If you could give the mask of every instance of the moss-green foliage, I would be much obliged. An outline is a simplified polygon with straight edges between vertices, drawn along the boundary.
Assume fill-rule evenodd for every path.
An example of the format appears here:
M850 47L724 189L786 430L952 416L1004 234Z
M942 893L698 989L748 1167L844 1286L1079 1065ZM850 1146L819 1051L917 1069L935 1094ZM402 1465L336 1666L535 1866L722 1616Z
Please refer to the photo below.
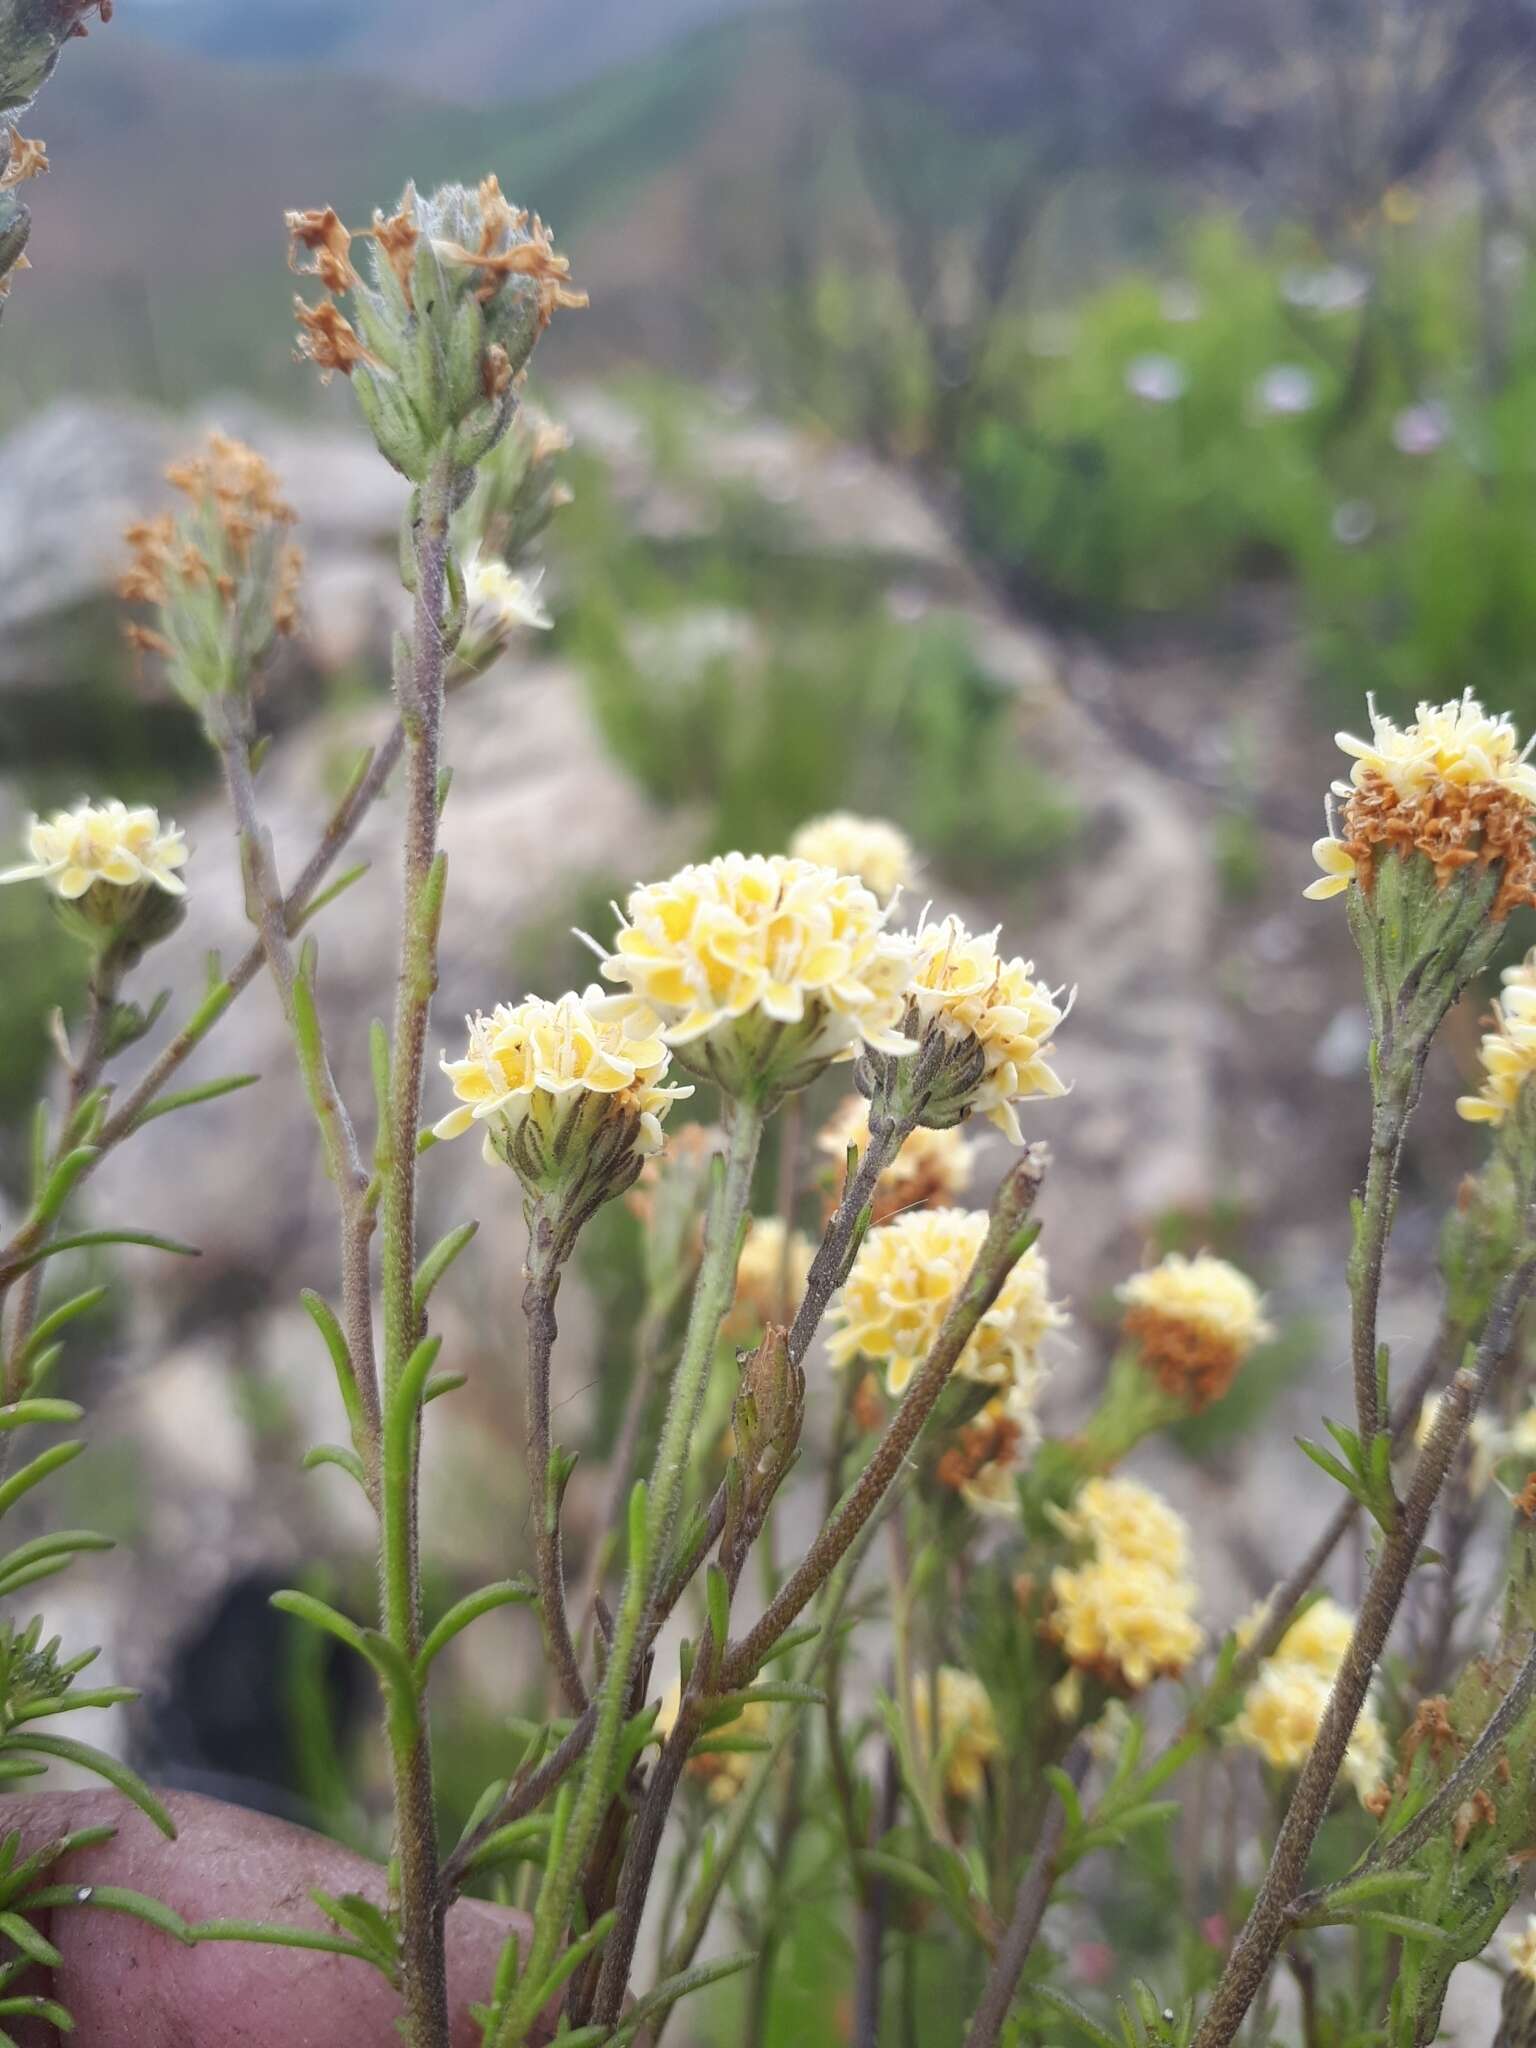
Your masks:
M700 851L779 849L805 817L844 806L892 817L947 876L971 886L1013 886L1061 856L1076 829L1074 808L1030 754L1016 697L977 664L961 625L936 611L914 626L893 620L883 597L891 566L872 556L839 557L807 548L782 510L754 494L687 480L709 507L702 538L666 545L634 540L599 468L577 464L577 503L559 531L581 596L560 643L580 664L604 739L657 802L697 813ZM725 646L689 649L690 624L708 612L724 619Z
M1196 233L1179 263L1193 290L1194 317L1179 318L1156 277L1132 272L1086 297L1063 322L1010 322L993 344L985 385L958 453L974 541L1019 584L1102 616L1210 604L1239 576L1276 569L1296 578L1322 667L1357 695L1364 685L1401 700L1473 687L1528 714L1536 688L1536 583L1528 573L1528 538L1536 505L1536 296L1523 275L1505 283L1507 335L1503 370L1488 372L1475 238L1467 227L1388 241L1367 302L1327 314L1296 307L1284 292L1287 272L1318 262L1286 237L1263 249L1220 221ZM1398 447L1393 429L1406 409L1429 402L1447 407L1450 435L1435 451L1414 455ZM1259 381L1277 366L1294 366L1312 380L1312 404L1294 416L1265 412ZM1133 364L1147 356L1169 358L1186 379L1182 397L1152 404L1128 387Z

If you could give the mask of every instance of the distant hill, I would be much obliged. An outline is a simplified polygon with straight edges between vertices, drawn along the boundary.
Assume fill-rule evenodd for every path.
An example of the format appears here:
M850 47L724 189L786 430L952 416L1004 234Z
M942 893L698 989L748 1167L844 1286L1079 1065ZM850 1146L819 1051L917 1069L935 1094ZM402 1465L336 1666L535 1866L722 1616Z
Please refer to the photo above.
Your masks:
M599 359L675 357L692 332L680 289L706 296L696 242L727 202L775 205L771 159L782 110L804 106L814 71L802 16L768 9L700 29L653 55L536 101L456 108L400 84L324 69L226 61L123 33L121 18L70 54L37 111L54 169L32 192L34 270L19 285L6 312L0 422L61 388L133 391L162 399L238 386L290 401L314 384L295 372L281 214L285 209L333 202L353 221L392 199L409 173L425 184L497 169L505 189L552 221L594 308L566 323L560 359L583 369Z
M656 54L699 26L773 4L775 0L429 0L235 0L160 0L135 8L135 31L156 41L225 61L299 66L319 63L428 90L446 99L475 104L540 97L632 60Z

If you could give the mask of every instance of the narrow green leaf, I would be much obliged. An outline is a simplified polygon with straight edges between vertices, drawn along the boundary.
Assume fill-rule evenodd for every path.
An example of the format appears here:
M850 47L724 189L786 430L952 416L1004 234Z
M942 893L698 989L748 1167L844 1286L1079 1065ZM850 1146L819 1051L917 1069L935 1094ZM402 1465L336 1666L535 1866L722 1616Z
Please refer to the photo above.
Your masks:
M62 2033L74 2033L74 2021L69 2012L55 2001L42 1996L20 1995L0 1999L0 2015L7 2017L34 2018L47 2023Z
M93 1310L105 1299L109 1291L106 1286L100 1285L86 1290L44 1316L35 1327L33 1334L21 1356L24 1367L40 1351L45 1348L68 1323Z
M71 1440L51 1447L14 1474L0 1488L0 1516L4 1515L25 1494L83 1453L85 1446L80 1440Z
M67 1153L52 1170L38 1199L34 1205L29 1222L36 1225L47 1225L58 1216L77 1182L98 1156L97 1147L82 1145Z
M310 900L299 913L293 925L294 934L302 932L316 915L335 901L358 881L369 872L371 863L364 861L348 869L326 888Z
M256 1074L239 1074L209 1081L188 1089L160 1097L152 1101L136 1118L130 1129L136 1131L157 1118L231 1094L257 1084L261 1077Z
M19 1913L7 1911L0 1914L0 1932L29 1960L47 1968L57 1967L62 1960L60 1953L50 1942Z
M366 1656L362 1629L340 1612L315 1596L298 1589L284 1589L271 1596L270 1604L279 1611L290 1614L331 1635L360 1655Z
M224 1919L192 1924L188 1931L193 1946L208 1942L234 1942L295 1948L342 1955L380 1967L379 1959L372 1950L353 1940L322 1931L251 1921Z
M20 1902L25 1910L41 1910L45 1908L77 1907L114 1912L138 1919L158 1929L182 1945L190 1946L190 1931L182 1916L160 1901L135 1890L113 1885L61 1884L42 1888Z
M9 1737L6 1747L69 1763L86 1770L110 1783L144 1813L168 1839L176 1839L175 1826L165 1808L134 1771L115 1758L89 1744L73 1739L29 1729L26 1734Z
M508 1580L487 1585L463 1597L444 1614L430 1631L415 1662L415 1678L418 1686L423 1682L434 1659L461 1632L484 1614L509 1605L531 1603L536 1597L532 1587L520 1581Z
M422 1407L426 1406L446 1395L456 1391L468 1383L469 1375L461 1370L435 1375L429 1379L422 1395Z
M25 1426L48 1424L73 1424L83 1418L84 1409L75 1403L67 1400L32 1398L0 1406L0 1433Z
M97 1229L53 1239L29 1254L17 1258L6 1267L8 1274L14 1276L64 1252L113 1245L148 1248L175 1255L189 1257L201 1256L197 1248L152 1233L113 1229Z
M138 1690L130 1687L105 1687L92 1690L72 1691L56 1698L35 1700L13 1709L13 1721L17 1725L75 1711L99 1708L104 1709L134 1701L139 1697Z
M1304 1454L1336 1481L1354 1498L1361 1499L1360 1481L1336 1457L1311 1440L1297 1436L1295 1441Z
M451 1264L473 1239L479 1230L478 1222L469 1221L449 1232L435 1244L422 1261L416 1276L413 1289L414 1306L418 1317L422 1314L434 1289Z
M338 1319L328 1302L313 1289L303 1289L300 1295L301 1302L322 1337L332 1364L354 1442L359 1441L363 1433L364 1419L361 1401L354 1377L348 1344Z
M326 1466L333 1466L347 1473L366 1494L367 1490L366 1478L361 1460L355 1451L338 1445L323 1444L311 1448L302 1459L302 1469L310 1471Z

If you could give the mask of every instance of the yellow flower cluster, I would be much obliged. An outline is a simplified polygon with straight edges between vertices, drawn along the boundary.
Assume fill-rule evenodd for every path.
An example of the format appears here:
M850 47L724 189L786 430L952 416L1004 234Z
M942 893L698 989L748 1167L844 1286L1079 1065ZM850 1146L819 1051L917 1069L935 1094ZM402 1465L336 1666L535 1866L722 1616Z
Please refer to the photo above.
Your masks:
M1231 1725L1232 1736L1280 1771L1300 1769L1313 1747L1336 1675L1353 1634L1354 1624L1348 1612L1326 1596L1313 1603L1291 1626L1246 1692L1241 1712ZM1344 1771L1363 1803L1371 1802L1381 1790L1387 1763L1387 1735L1372 1705L1365 1704L1346 1751ZM1250 1640L1258 1625L1257 1615L1238 1630L1239 1642Z
M735 1296L726 1327L728 1335L761 1329L768 1321L782 1322L792 1316L802 1298L815 1250L806 1236L798 1230L787 1232L783 1219L776 1217L752 1217L744 1239L737 1268Z
M1054 1032L1067 1014L1055 995L1034 979L1032 962L998 957L997 934L973 935L953 915L937 923L924 923L911 942L916 955L910 996L923 1027L935 1026L951 1040L979 1044L984 1060L981 1078L967 1106L988 1118L1016 1144L1023 1140L1014 1105L1026 1096L1062 1096L1066 1088L1046 1058Z
M500 1157L498 1148L528 1115L583 1097L595 1097L636 1119L634 1150L651 1155L662 1147L661 1120L674 1100L692 1093L691 1088L663 1085L670 1059L653 1014L630 998L609 995L594 985L582 995L566 994L553 1003L533 996L517 1006L498 1005L488 1017L480 1013L467 1020L469 1041L465 1058L440 1062L461 1104L435 1125L434 1136L451 1140L478 1124L485 1128L487 1158Z
M1236 1372L1252 1350L1273 1334L1263 1315L1263 1299L1253 1283L1233 1265L1205 1251L1191 1258L1172 1251L1157 1265L1132 1276L1116 1291L1125 1308L1124 1331L1138 1347L1142 1362L1163 1389L1198 1410L1228 1390Z
M1523 1931L1510 1934L1505 1939L1506 1952L1511 1969L1517 1975L1532 1983L1536 1983L1536 1915L1528 1915Z
M1353 760L1349 782L1333 785L1343 800L1342 831L1315 842L1313 854L1324 873L1303 892L1318 901L1342 893L1356 878L1369 890L1379 851L1420 851L1432 862L1441 885L1466 865L1501 861L1505 867L1494 915L1502 916L1517 902L1531 901L1536 884L1536 855L1532 848L1533 809L1536 805L1536 773L1509 719L1487 714L1469 690L1462 699L1439 706L1420 702L1414 721L1402 728L1368 702L1373 734L1366 740L1341 732L1336 742Z
M1199 1591L1188 1573L1189 1532L1183 1518L1155 1493L1131 1479L1099 1479L1087 1481L1062 1519L1067 1532L1092 1546L1087 1561L1078 1566L1057 1566L1052 1575L1049 1627L1071 1664L1116 1690L1140 1690L1159 1676L1178 1676L1201 1650L1205 1634L1193 1614Z
M866 1235L845 1285L829 1309L829 1357L840 1368L861 1357L884 1367L888 1393L899 1396L927 1354L978 1253L989 1226L986 1212L942 1208L910 1211ZM963 1378L1011 1390L1019 1403L1029 1404L1044 1370L1041 1353L1045 1339L1067 1322L1061 1307L1050 1299L1048 1266L1036 1247L1030 1246L1014 1266L993 1305L982 1318L960 1356L956 1370Z
M808 821L793 834L789 849L792 856L858 879L883 903L888 903L911 881L915 866L914 850L905 834L888 822L840 810Z
M934 1675L932 1682L920 1676L913 1687L913 1711L924 1746L932 1749L935 1694L937 1709L937 1759L943 1770L944 1788L950 1797L960 1801L975 1801L984 1790L986 1767L1001 1754L1002 1746L990 1697L979 1679L963 1669L944 1665Z
M712 1804L725 1805L746 1787L764 1754L763 1750L707 1750L690 1755L684 1771L689 1778L702 1786ZM739 1714L704 1740L742 1736L766 1738L772 1735L773 1712L771 1703L761 1700L747 1701ZM681 1686L675 1681L661 1703L654 1731L664 1739L675 1727L681 1703Z
M873 1221L878 1224L908 1210L946 1204L964 1192L971 1179L971 1151L959 1126L937 1131L919 1126L910 1133L895 1159L879 1176L872 1201ZM839 1188L850 1145L861 1158L869 1142L868 1105L857 1094L846 1099L817 1136L817 1147L835 1163Z
M1524 960L1504 970L1502 999L1494 1004L1494 1029L1482 1037L1480 1055L1485 1077L1479 1093L1458 1098L1456 1109L1465 1120L1500 1125L1514 1108L1524 1084L1536 1071L1536 950L1531 951Z
M156 810L149 806L130 807L114 799L100 806L84 801L72 810L57 811L50 819L32 818L28 833L30 861L0 874L0 884L41 879L62 899L74 902L99 883L124 890L150 884L175 897L185 893L185 884L175 871L187 862L187 849L183 835L174 824L162 825Z
M659 1013L666 1039L692 1068L739 1094L762 1082L768 1069L799 1087L831 1060L853 1057L862 1046L899 1054L914 1049L900 1028L912 965L907 948L884 931L886 914L872 893L855 879L789 856L748 856L733 852L632 892L622 928L602 968L609 979L627 984Z

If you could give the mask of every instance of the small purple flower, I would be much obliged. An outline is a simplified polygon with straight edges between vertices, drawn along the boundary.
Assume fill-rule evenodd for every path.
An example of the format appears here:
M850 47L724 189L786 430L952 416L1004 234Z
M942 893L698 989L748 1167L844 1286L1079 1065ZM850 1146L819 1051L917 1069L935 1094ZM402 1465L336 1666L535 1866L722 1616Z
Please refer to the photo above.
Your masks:
M1183 397L1188 387L1188 375L1182 365L1167 355L1149 354L1136 358L1128 365L1125 375L1125 387L1131 395L1149 404L1164 405L1176 402Z
M1266 370L1257 381L1254 396L1259 411L1274 417L1295 417L1310 411L1317 401L1316 380L1308 370L1295 364L1280 364Z
M1422 457L1433 453L1443 446L1450 434L1451 422L1447 408L1439 401L1431 400L1418 403L1400 411L1393 422L1392 439L1399 452L1409 457Z

